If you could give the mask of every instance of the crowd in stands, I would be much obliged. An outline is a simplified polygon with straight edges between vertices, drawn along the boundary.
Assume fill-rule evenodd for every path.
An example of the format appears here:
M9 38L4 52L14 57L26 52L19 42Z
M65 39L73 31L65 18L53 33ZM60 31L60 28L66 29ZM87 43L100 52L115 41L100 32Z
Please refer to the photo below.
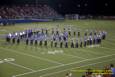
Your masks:
M36 6L37 5L34 5L30 4L32 5L27 4L25 5L19 5L5 6L0 6L0 19L16 19L31 18L41 18L54 17L58 16L58 13L52 8L47 5L42 5L40 4Z
M84 73L85 74L80 77L115 77L115 68L113 64L109 64L111 65L106 65L103 69L99 70L101 69L97 70L98 69L86 69L86 72ZM65 77L75 77L71 75L73 74L72 73L68 72L70 73L67 73Z

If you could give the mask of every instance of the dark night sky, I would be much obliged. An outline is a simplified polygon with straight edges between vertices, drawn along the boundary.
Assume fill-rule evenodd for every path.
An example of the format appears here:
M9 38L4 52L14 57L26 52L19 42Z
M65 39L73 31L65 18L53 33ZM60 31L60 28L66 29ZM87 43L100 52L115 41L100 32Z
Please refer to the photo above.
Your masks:
M63 14L70 13L75 13L86 14L101 15L115 15L115 4L114 0L38 0L38 4L39 3L47 4L51 6L59 12ZM0 0L0 5L5 5L20 4L31 3L35 4L36 0Z

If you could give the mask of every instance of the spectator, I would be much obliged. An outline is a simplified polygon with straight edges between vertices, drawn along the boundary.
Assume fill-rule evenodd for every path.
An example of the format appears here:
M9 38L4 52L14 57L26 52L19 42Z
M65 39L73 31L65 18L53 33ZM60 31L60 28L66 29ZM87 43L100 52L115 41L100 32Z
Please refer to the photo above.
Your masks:
M31 5L25 4L27 5L18 6L14 5L10 7L8 6L1 6L0 8L0 12L1 10L0 15L1 17L0 18L10 19L25 18L41 18L54 17L58 16L57 12L53 9L51 8L47 5L42 5L34 6L36 5Z
M115 77L115 68L113 64L110 64L111 71L112 73L111 77Z
M110 68L108 64L106 67L105 65L104 72L102 72L106 74L103 74L103 77L111 77L111 73L110 75L111 71L110 73Z

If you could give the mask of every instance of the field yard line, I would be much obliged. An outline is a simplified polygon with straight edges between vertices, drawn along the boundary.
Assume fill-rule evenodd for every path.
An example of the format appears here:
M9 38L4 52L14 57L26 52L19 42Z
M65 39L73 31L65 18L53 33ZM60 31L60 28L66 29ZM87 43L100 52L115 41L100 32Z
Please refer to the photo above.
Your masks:
M91 50L89 50L87 52L92 53L92 54L98 55L98 53L93 52ZM78 48L79 51L82 51L85 52L85 50L84 50L86 48L80 49ZM75 57L81 58L81 59L86 59L87 58L79 57L79 56L75 56ZM105 54L99 53L99 54L105 55ZM67 56L69 56L69 54L67 54ZM40 49L40 48L37 48L37 49ZM70 54L71 57L72 55ZM73 57L74 57L74 54ZM47 49L46 49L47 50ZM66 54L65 55L66 55Z
M70 56L76 58L83 59L87 59L82 57L81 57L69 54L63 53L63 55Z
M105 41L111 41L115 42L115 39L108 39Z
M100 48L112 50L115 51L115 49L111 48L102 47Z
M99 55L97 53L90 51L92 50L85 51L84 49L79 49L79 50L87 53L87 52L92 54Z
M15 66L23 68L31 71L36 71L32 69L21 65L11 62L5 62Z
M52 63L59 64L63 65L64 64L56 61L54 61L44 58L32 55L22 52L18 52L17 50L8 49L4 48L6 49L1 48L4 50L5 50L17 53L23 55L29 56L37 59L46 61Z
M46 74L44 75L39 76L42 77L49 76L54 74L63 72L68 70L75 69L75 68L74 68L69 68L71 69L67 69L55 72ZM87 66L94 65L106 62L115 60L115 59L110 59L112 60L108 60L100 62L89 64L77 67L75 67L77 68L86 67Z
M98 53L97 54L106 55L105 53L100 52ZM96 53L95 52L97 51L94 52L94 51L95 50L87 50L89 51L93 51L93 53L94 53L96 54ZM100 48L102 46L97 47ZM90 49L90 48L89 47L89 49Z
M60 65L56 66L43 69L34 71L32 72L28 72L21 74L16 75L13 77L16 77L26 75L38 72L46 70L53 69L65 66L75 64L87 61L90 61L103 58L108 57L115 55L115 54L110 54L112 55L107 55L103 56L90 59L87 59L79 61L66 64L62 65Z
M115 44L113 42L107 41L105 42L108 43L114 46Z
M63 53L63 55L69 56L81 59L87 59L82 57L81 57L69 54ZM40 49L40 48L39 47L39 49Z
M91 51L91 50L88 50L87 52L97 55L99 54ZM78 48L79 51L82 51L85 52L84 48L83 49L80 49ZM75 57L77 57L82 59L86 59L87 58L79 57L79 56L75 56ZM37 49L40 49L40 48L37 48ZM70 55L71 57L72 55ZM99 53L100 54L100 53ZM101 54L102 54L102 53ZM66 55L66 54L65 54ZM68 56L69 56L69 55ZM73 56L74 56L74 55Z

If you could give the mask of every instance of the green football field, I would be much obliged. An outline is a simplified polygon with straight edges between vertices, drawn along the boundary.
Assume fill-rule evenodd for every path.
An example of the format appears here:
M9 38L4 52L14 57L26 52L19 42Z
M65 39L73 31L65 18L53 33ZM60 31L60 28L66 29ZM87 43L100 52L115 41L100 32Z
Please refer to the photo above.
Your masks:
M80 20L76 21L74 20L72 21L66 20L64 21L47 22L33 23L21 24L17 24L14 26L0 26L0 77L65 77L65 74L68 72L72 72L73 76L71 77L81 77L82 74L84 74L84 72L80 72L72 71L73 70L84 70L88 68L96 69L100 69L99 70L104 68L104 66L111 64L111 63L115 65L115 21L113 20ZM57 25L60 25L60 29L61 28L66 25L70 25L77 28L81 29L83 31L87 29L98 30L103 30L107 31L107 36L106 40L103 40L101 45L98 47L88 48L51 48L49 45L47 48L43 47L42 48L38 46L36 49L34 46L27 46L23 43L22 43L19 45L7 45L5 44L5 40L2 36L9 33L9 32L13 32L22 31L28 28L37 28L41 27L45 28L49 28L49 29ZM52 54L48 54L48 51L63 51L63 53ZM10 58L13 61L9 61Z

